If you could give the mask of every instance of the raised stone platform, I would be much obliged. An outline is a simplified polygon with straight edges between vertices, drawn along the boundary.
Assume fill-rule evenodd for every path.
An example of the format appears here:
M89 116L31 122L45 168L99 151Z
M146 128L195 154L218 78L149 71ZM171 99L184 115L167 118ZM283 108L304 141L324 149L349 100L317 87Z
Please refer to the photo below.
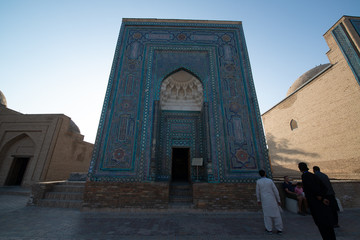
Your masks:
M43 207L73 208L82 208L85 181L61 181L59 182L48 182L35 184L32 188L32 194L29 201L28 205L33 205Z
M201 209L206 210L226 210L257 211L260 209L256 202L255 191L255 183L194 183L191 185L181 186L180 189L172 187L171 192L169 182L128 183L100 182L87 182L85 189L83 209L131 208L150 209L168 209L179 203L183 209L186 204L187 208Z
M211 210L236 210L253 211L257 211L261 208L257 205L256 194L256 183L193 183L193 191L194 207L197 208Z
M133 183L105 182L86 182L83 207L85 209L90 208L160 208L158 209L168 208L169 198L169 184L166 182L155 182Z

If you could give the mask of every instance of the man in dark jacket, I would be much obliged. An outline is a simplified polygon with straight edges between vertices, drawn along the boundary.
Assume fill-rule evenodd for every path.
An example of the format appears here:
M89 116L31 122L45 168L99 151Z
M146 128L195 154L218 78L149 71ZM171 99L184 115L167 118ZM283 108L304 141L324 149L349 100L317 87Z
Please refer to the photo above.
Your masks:
M317 176L307 171L309 170L306 163L301 162L298 165L299 170L302 172L302 179L303 187L313 219L319 230L321 235L324 240L335 240L336 238L334 230L333 221L333 215L329 203L330 202L326 195L327 191L326 187Z
M324 184L327 188L327 194L326 194L329 199L330 203L330 206L332 210L334 219L334 227L339 227L338 222L338 213L339 209L333 188L331 183L327 175L321 172L319 167L318 166L314 166L313 169L314 174L320 178L320 179Z

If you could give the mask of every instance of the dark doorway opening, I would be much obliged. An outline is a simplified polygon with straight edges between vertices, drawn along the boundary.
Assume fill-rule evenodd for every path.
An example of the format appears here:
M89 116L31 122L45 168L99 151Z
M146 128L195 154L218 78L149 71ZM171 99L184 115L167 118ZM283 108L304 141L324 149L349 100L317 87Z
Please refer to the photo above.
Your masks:
M29 158L14 158L7 177L5 184L6 185L8 186L21 185L29 160Z
M189 171L190 173L189 165L190 149L188 148L173 148L172 151L172 181L184 181L188 182L189 180Z

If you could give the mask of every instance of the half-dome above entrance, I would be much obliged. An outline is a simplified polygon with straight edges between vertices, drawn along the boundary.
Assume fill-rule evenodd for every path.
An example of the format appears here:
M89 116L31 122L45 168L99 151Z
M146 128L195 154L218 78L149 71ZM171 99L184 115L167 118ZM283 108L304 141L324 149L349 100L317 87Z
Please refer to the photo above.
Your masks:
M160 101L161 109L164 110L190 111L200 111L202 107L203 101L203 87L199 79L190 73L182 69L170 75L162 81L160 96Z

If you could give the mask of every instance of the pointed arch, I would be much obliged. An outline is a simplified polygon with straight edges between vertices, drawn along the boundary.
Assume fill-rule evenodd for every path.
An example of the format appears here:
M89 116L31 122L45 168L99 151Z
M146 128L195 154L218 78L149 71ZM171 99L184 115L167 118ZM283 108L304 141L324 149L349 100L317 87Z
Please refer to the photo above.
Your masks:
M180 68L167 75L161 83L160 94L160 106L161 110L167 110L190 111L201 111L202 105L204 101L204 93L203 86L201 82L198 77L191 72L184 68Z
M0 185L21 185L23 178L28 179L31 173L26 173L27 166L29 165L32 160L35 153L36 144L33 140L28 134L24 133L20 133L17 135L12 137L1 147L0 152L0 177Z
M177 72L182 71L183 71L187 72L195 77L202 83L202 81L200 77L193 71L188 68L183 67L179 67L181 68L178 68L172 71L166 75L165 76L163 79L165 79Z
M297 129L298 127L297 121L293 119L290 121L290 126L291 130Z
M35 143L29 134L25 133L22 133L18 135L11 139L11 141L15 141L15 142L25 138L29 138L29 140L33 143L31 144L35 145Z
M28 144L27 144L30 149L31 146L32 150L32 154L33 154L35 146L36 145L32 138L27 134L26 133L22 133L14 137L8 141L1 147L0 152L0 165L1 167L1 163L9 149L15 145L13 144L19 143L22 141L26 141L27 139Z

